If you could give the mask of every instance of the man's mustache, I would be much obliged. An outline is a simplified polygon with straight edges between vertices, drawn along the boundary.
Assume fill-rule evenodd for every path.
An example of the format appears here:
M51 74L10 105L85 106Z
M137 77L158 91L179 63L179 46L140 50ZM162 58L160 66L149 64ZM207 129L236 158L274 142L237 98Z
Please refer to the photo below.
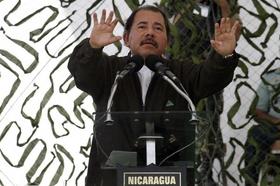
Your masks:
M146 39L142 41L141 42L140 44L141 46L145 44L150 44L154 46L156 48L158 48L158 43L154 40L150 38Z

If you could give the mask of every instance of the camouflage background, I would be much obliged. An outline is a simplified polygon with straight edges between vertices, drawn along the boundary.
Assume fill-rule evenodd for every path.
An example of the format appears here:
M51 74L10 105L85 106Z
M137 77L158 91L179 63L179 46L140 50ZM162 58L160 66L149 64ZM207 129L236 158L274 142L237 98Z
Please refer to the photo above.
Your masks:
M194 16L193 10L200 10L194 1L179 1L165 0L159 1L145 0L99 0L95 1L75 0L35 0L0 0L0 98L0 185L84 185L93 127L91 114L95 110L90 97L76 88L73 79L67 69L67 62L74 47L84 38L89 36L92 24L90 16L92 12L101 12L103 8L114 10L116 14L121 20L115 31L115 35L122 35L123 31L122 24L130 14L131 10L144 3L148 4L157 3L164 7L169 14L172 22L179 11L184 15L181 23L177 22L172 32L174 36L173 44L169 50L171 56L179 58L190 56L196 61L203 57L202 51L208 51L211 34L211 24L219 19L220 13L213 1L204 1L209 13L206 17ZM280 16L280 0L229 0L232 12L238 13L243 25L242 33L236 51L242 55L232 83L224 91L222 100L218 95L211 100L204 100L198 109L205 109L205 104L214 104L211 109L217 118L213 120L213 124L208 126L207 140L200 142L198 154L205 153L209 161L215 166L207 170L212 172L215 182L220 185L243 185L244 180L240 171L243 165L243 145L247 137L247 131L253 123L251 109L254 105L255 90L261 80L260 76L265 72L279 67L280 42L280 28L279 24ZM105 48L105 52L109 54L126 55L129 50L118 43ZM181 37L183 33L188 33L186 37Z

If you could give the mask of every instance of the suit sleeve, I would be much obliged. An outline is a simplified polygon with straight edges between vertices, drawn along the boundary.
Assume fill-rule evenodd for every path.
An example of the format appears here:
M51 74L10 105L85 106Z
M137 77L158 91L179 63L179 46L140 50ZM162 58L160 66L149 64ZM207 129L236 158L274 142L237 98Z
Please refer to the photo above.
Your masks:
M98 99L98 97L104 94L104 90L107 90L106 87L110 87L112 83L112 75L113 77L112 68L113 68L110 61L114 60L102 52L102 48L98 49L93 49L89 44L89 39L85 39L79 44L75 48L69 59L68 68L70 72L74 78L76 86L80 89L84 91L93 96L94 99Z
M199 99L207 97L221 90L227 86L232 80L236 66L237 66L238 62L239 55L236 53L232 56L226 59L220 55L215 52L211 52L208 59L200 64L184 64L182 75L183 73L183 80L184 84L189 92L189 93L195 103L200 100Z

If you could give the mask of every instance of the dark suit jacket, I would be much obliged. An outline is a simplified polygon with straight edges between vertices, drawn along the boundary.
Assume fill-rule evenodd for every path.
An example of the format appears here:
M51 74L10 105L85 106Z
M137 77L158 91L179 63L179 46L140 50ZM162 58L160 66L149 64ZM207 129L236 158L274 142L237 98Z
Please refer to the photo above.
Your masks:
M90 47L88 39L85 39L75 48L70 58L68 67L75 80L76 86L91 95L96 106L96 112L105 112L112 85L114 81L117 71L121 71L127 63L128 57L108 56L102 52L102 49L94 49ZM190 60L180 61L164 60L164 62L179 79L194 103L198 102L202 98L206 97L224 88L231 82L235 68L238 62L238 56L236 53L232 58L225 59L217 53L212 52L208 60L200 64L193 64ZM188 105L185 99L180 95L165 81L157 74L153 75L146 97L145 105L143 106L141 95L141 86L137 74L134 74L129 74L120 81L115 95L113 101L112 111L184 111L188 110ZM145 126L137 124L131 119L118 118L112 127L105 126L101 118L95 125L95 137L93 141L89 163L88 175L96 175L88 183L92 181L98 183L100 163L104 163L107 159L105 154L109 155L112 150L136 151L141 154L141 148L137 143L137 139L145 130ZM178 129L181 125L176 122L172 124L163 124L159 121L156 125L156 132L160 132L166 141L165 148L161 149L157 157L159 161L171 152L179 148L183 145L184 136L184 131ZM180 159L180 155L172 157ZM172 143L170 143L170 137L173 137ZM101 146L104 152L99 151ZM97 121L101 116L97 116Z

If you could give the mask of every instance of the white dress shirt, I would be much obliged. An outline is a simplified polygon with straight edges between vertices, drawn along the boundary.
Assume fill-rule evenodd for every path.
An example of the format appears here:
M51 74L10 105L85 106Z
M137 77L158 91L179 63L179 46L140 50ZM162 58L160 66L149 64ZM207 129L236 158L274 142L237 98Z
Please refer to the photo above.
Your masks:
M150 84L152 78L154 74L154 72L150 70L147 66L143 65L143 66L137 73L140 81L142 93L142 97L143 105L145 105L145 100L148 88Z

